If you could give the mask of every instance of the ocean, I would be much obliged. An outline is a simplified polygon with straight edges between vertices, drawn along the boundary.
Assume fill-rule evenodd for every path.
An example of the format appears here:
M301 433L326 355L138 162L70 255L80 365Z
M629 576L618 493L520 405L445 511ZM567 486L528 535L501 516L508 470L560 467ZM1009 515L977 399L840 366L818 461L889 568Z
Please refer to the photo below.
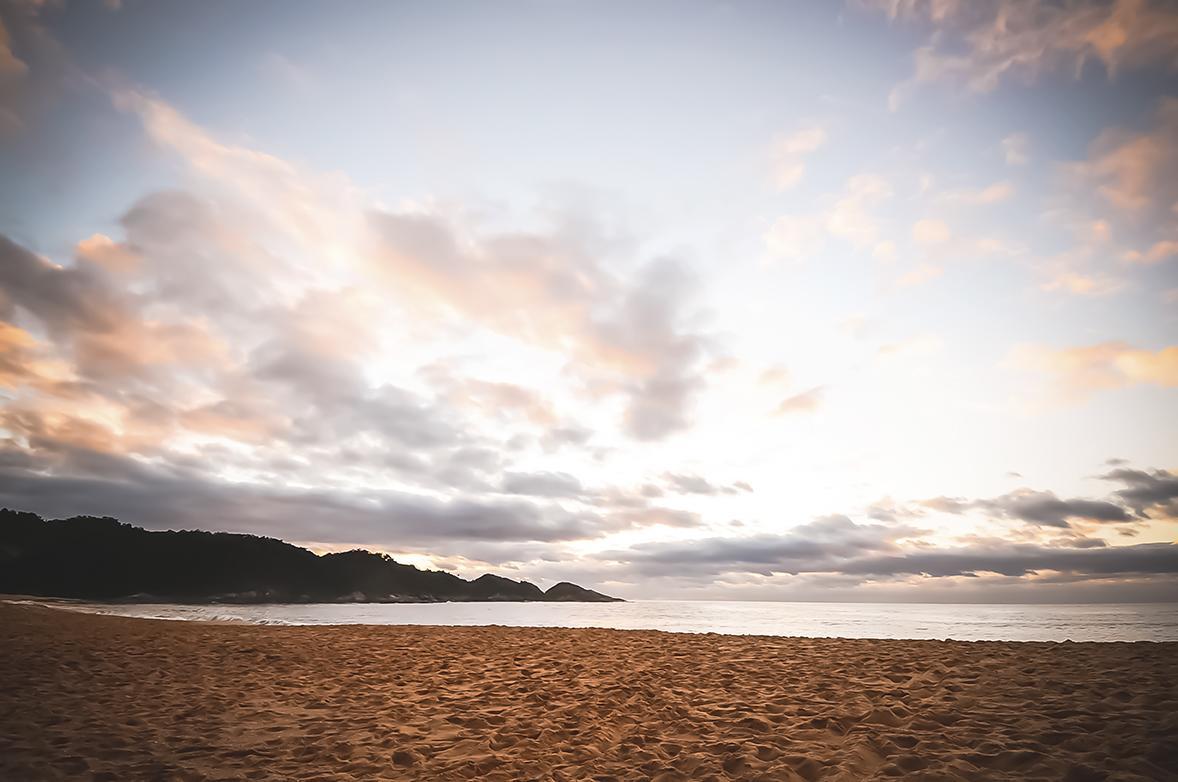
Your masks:
M1178 604L904 604L785 602L637 601L622 603L524 603L336 604L190 605L164 604L112 604L52 601L54 605L87 612L147 618L287 625L362 624L395 625L488 625L644 629L674 632L857 638L1049 641L1178 641Z

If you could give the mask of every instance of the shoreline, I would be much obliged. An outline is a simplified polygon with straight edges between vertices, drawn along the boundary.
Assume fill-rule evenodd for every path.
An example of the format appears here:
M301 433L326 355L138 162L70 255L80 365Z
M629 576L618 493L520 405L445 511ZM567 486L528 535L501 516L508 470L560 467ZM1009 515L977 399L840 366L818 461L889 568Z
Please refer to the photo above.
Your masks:
M0 594L0 604L35 606L78 614L155 621L269 627L376 628L383 627L481 627L565 629L592 629L622 632L662 632L674 635L705 635L757 639L818 639L871 641L875 640L927 642L1046 644L1178 644L1178 638L1053 638L957 637L950 635L857 635L811 632L788 633L744 631L729 629L696 629L633 625L587 624L504 621L469 621L470 616L459 616L457 621L445 621L445 616L433 617L428 621L418 621L406 616L399 617L402 621L320 621L315 617L290 619L279 616L188 615L166 614L173 609L210 610L222 608L230 614L236 609L286 609L351 607L360 608L392 605L464 607L485 605L550 606L555 604L532 601L451 601L420 603L190 603L86 600L77 598ZM135 613L127 611L136 607L162 609L157 613ZM673 601L628 601L620 605L672 602ZM877 604L835 604L871 607ZM1057 608L1058 604L1040 604L1045 608ZM1153 604L1116 604L1128 607ZM989 604L995 607L1006 607L1006 604ZM939 607L946 604L919 604ZM578 604L560 603L564 607ZM679 601L691 604L699 601Z
M143 620L0 603L0 779L323 779L347 782L374 779L832 780L927 776L942 779L1178 779L1178 642L1039 642L830 639L676 633L648 630L380 625L286 626Z

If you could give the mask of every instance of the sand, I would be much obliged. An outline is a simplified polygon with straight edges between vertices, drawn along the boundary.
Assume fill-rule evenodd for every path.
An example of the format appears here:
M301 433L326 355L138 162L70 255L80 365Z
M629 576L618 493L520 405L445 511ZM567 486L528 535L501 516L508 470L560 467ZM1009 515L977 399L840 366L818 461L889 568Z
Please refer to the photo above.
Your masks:
M1011 780L1178 779L1178 644L943 642L774 638L609 630L358 626L270 627L126 619L7 604L0 606L0 780L360 780L393 779L796 780L897 778Z

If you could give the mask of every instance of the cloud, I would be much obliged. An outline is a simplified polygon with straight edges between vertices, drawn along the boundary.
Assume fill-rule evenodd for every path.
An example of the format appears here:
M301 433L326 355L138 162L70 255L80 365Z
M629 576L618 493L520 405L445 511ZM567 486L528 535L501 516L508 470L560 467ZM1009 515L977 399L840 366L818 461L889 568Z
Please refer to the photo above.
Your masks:
M918 221L913 225L912 232L913 239L916 243L927 246L931 246L946 243L952 236L952 232L943 221L925 218Z
M1171 71L1178 67L1178 13L1168 3L1145 0L1084 0L1063 4L1039 0L981 0L977 2L925 2L921 0L875 0L866 4L883 10L892 18L920 19L933 27L934 33L928 44L916 50L914 76L892 92L891 103L894 109L918 84L937 81L961 82L974 92L992 92L1002 81L1017 80L1030 83L1051 71L1070 70L1078 77L1088 61L1100 62L1111 80L1122 70L1155 67Z
M573 498L581 496L585 491L581 483L575 476L566 473L548 472L523 473L518 472L506 472L503 476L501 489L504 493L531 496L557 498Z
M568 473L526 471L514 464L522 449L589 449L593 438L614 434L562 419L557 401L572 404L597 427L606 411L635 439L657 439L687 428L713 346L689 303L696 282L684 263L672 258L632 259L580 213L543 231L490 233L460 218L418 209L376 209L345 179L311 173L264 152L221 142L161 101L138 91L122 90L117 105L141 119L149 138L187 164L180 188L147 194L119 219L123 235L94 234L74 245L73 257L60 265L0 236L0 452L3 502L53 515L106 512L138 523L221 527L321 542L444 547L467 541L555 541L591 538L642 525L697 526L697 514L585 489ZM505 345L530 366L550 364L552 388L499 371L479 353ZM474 373L448 355L456 345L490 376Z
M1128 546L1071 548L1013 544L968 547L963 550L946 550L867 557L845 563L841 569L842 573L876 576L923 575L934 577L971 576L980 573L993 573L1013 577L1033 576L1043 571L1051 571L1095 579L1110 576L1154 575L1171 576L1178 572L1178 545L1159 543Z
M442 363L436 363L422 369L420 373L450 404L475 410L485 417L506 420L521 419L546 428L560 429L558 416L551 401L543 397L540 393L517 384L456 375L451 368ZM553 436L569 438L573 432L563 430Z
M582 249L543 235L504 235L460 242L456 232L441 220L430 216L371 212L369 218L376 244L376 269L418 308L431 307L438 318L455 313L493 330L537 346L570 354L575 366L594 371L598 378L629 398L624 420L628 432L638 440L660 439L690 426L689 414L692 401L704 384L701 360L711 351L708 337L685 329L684 302L694 281L682 265L671 259L657 260L643 267L631 281L620 281Z
M287 539L388 546L442 547L460 541L560 541L592 536L600 532L599 519L525 501L448 500L397 491L366 492L296 489L195 479L184 474L115 459L106 475L49 478L32 470L5 469L0 506L36 509L53 517L81 514L111 515L153 529L201 528L279 536Z
M13 52L11 36L4 22L0 18L0 80L9 81L23 78L28 71L28 65Z
M1178 386L1178 346L1169 346L1156 351L1132 347L1122 342L1107 342L1089 346L1065 348L1053 348L1035 345L1018 346L1010 355L1015 365L1051 376L1060 394L1066 398L1081 398L1095 391L1144 384L1150 384L1170 388Z
M709 581L728 574L755 574L766 577L781 574L837 574L854 577L852 583L870 579L922 576L936 578L969 577L988 572L1016 578L1033 577L1045 571L1068 574L1081 580L1136 575L1169 577L1178 572L1178 545L1169 544L1049 546L989 541L951 548L903 548L902 542L919 531L893 524L859 524L843 515L821 518L779 534L705 538L679 542L661 542L636 545L627 550L602 552L598 559L625 563L643 578L680 578Z
M776 572L817 572L836 569L838 563L868 552L896 550L895 540L909 532L881 525L861 525L842 515L832 515L801 525L787 533L778 535L762 534L743 537L716 537L681 541L638 544L625 551L610 551L600 554L597 558L628 562L642 575L660 575L677 572L689 573L694 577L709 577L728 572L752 572L766 575Z
M947 191L940 196L943 201L977 206L995 204L1008 200L1015 195L1016 190L1014 185L1008 181L998 181L978 190L959 190Z
M892 187L886 179L874 174L860 174L849 178L843 194L825 214L826 228L830 234L843 238L860 247L871 246L876 242L879 230L879 222L872 212L874 206L892 196Z
M900 289L917 286L930 281L939 277L944 273L944 268L938 265L925 263L915 267L896 279L893 287Z
M1150 518L1157 516L1168 518L1178 517L1178 475L1168 470L1141 470L1117 466L1119 467L1101 476L1104 480L1117 482L1126 487L1116 491L1115 495L1141 517ZM1114 464L1112 459L1109 464Z
M884 344L879 347L877 353L881 358L894 359L908 357L933 355L941 351L944 346L944 339L938 334L923 334L897 342Z
M805 172L805 159L824 145L826 138L826 131L820 126L815 125L801 129L790 135L778 138L773 144L773 171L775 184L779 191L791 188L801 181Z
M921 504L931 509L947 513L960 514L972 510L979 510L993 517L1022 521L1032 525L1062 528L1069 528L1071 520L1079 520L1103 523L1130 523L1136 521L1122 506L1107 501L1084 499L1061 499L1051 492L1022 489L997 497L988 499L966 500L942 497L925 500Z
M163 102L132 89L117 93L117 104L141 117L153 140L179 154L199 177L260 208L264 227L284 235L293 251L279 262L285 277L311 285L326 272L375 278L417 321L489 329L529 345L567 355L588 386L629 399L622 421L633 438L656 440L689 427L691 407L705 380L702 363L711 349L711 339L684 326L693 313L685 309L695 281L682 262L658 257L621 276L613 271L619 264L598 256L604 241L589 241L562 226L551 232L484 234L427 211L399 212L367 208L356 188L336 178L309 174L281 159L255 150L222 144ZM144 204L125 218L132 245L175 243L176 229L191 231L189 214L209 214L200 204L173 204L178 195ZM234 273L273 272L275 262L251 235L228 234L222 239L235 242L234 254L257 256ZM214 298L213 286L228 287L213 270L201 283ZM300 250L306 247L327 248L327 258ZM205 229L200 234L222 241L219 233Z
M0 318L11 323L19 317L31 317L48 332L57 346L71 349L75 370L81 377L93 379L123 375L139 376L161 366L179 364L215 364L221 361L225 347L201 324L185 320L163 321L147 318L141 311L141 302L120 290L97 268L85 266L69 268L54 265L0 234Z
M144 91L126 89L116 99L166 157L171 189L144 194L111 226L86 226L75 236L50 238L45 256L10 241L0 243L0 494L7 503L52 513L107 512L150 524L214 525L339 544L379 544L500 557L561 556L620 545L615 541L717 534L723 555L740 561L748 532L798 569L822 567L940 550L928 537L890 527L911 507L876 508L879 526L836 516L779 536L765 530L771 519L707 518L694 510L754 506L750 486L693 458L719 431L709 426L671 443L647 444L688 432L702 409L733 439L765 408L732 411L723 397L706 395L711 384L736 382L698 297L738 295L746 286L705 289L691 271L715 263L663 248L659 237L630 236L582 209L516 216L512 204L483 203L470 213L441 200L382 205L344 176L317 172L245 143L228 142ZM892 195L899 180L863 173L773 225L768 242L779 255L813 255L827 245L891 260L907 249L906 222L887 223L892 208L906 215L915 202ZM1006 522L1020 540L1061 537L1065 527L1101 523L1131 527L1164 506L1116 494L1104 501L1032 492L986 500L969 511ZM1171 384L1168 350L1123 347L1096 369L1121 382ZM1117 192L1165 190L1165 182L1138 182L1123 162L1095 165L1137 135L1158 135L1153 127L1095 144L1086 177ZM815 126L778 141L778 183L789 186L809 176L826 132ZM781 413L818 410L828 388L788 387L776 372L752 396L772 393ZM752 384L780 341L771 329L741 347L743 374ZM870 277L850 275L827 292L852 309L875 309ZM799 337L797 363L873 363L871 342L834 357ZM822 297L795 301L789 317L802 323L838 322ZM1000 203L1014 188L1001 181L952 196L967 205ZM966 243L931 219L914 235L931 245ZM1144 261L1163 253L1166 237L1133 237ZM22 84L34 77L38 62L23 45L8 47L29 67ZM1119 491L1157 491L1150 472ZM600 485L594 475L626 474L628 487ZM819 473L846 463L815 453ZM1025 148L1003 148L1011 165L1023 162ZM924 265L913 278L939 273L940 266ZM872 165L895 165L894 150L880 158ZM969 228L950 211L954 232Z
M44 4L34 2L24 3L0 3L0 138L16 136L34 127L41 114L59 94L71 70L61 48L53 37L47 33L38 16Z
M115 241L103 234L97 233L77 243L75 247L75 256L79 261L96 264L113 273L127 273L133 271L140 260L134 251L125 245Z
M1041 289L1047 291L1061 291L1075 295L1084 296L1104 296L1113 294L1123 289L1125 285L1125 280L1099 273L1082 273L1062 268L1056 270L1050 278L1041 284Z
M1173 229L1174 208L1178 201L1178 97L1161 97L1153 116L1151 129L1141 132L1115 128L1102 132L1090 146L1087 160L1069 164L1065 169L1078 183L1092 187L1111 205L1138 218L1151 217L1164 220ZM1178 10L1174 14L1176 36L1178 36ZM1169 239L1177 238L1178 234L1172 234Z
M1053 258L1044 267L1047 277L1043 289L1088 296L1108 295L1127 288L1133 267L1159 264L1178 252L1178 161L1178 98L1163 97L1158 103L1146 129L1111 128L1100 133L1090 145L1086 159L1059 164L1067 190L1059 195L1056 213L1062 215L1076 238L1076 247ZM1118 257L1125 263L1110 267L1109 257Z
M789 385L791 381L791 375L787 367L778 364L767 367L758 378L758 383L765 386L779 386L784 387Z
M27 445L0 439L0 506L31 509L50 516L86 514L110 515L154 529L200 528L253 533L332 545L360 544L374 547L435 552L469 551L465 544L493 541L550 543L597 538L620 530L661 525L688 528L702 523L698 513L652 505L648 497L619 491L589 492L570 474L505 470L498 487L479 483L465 487L452 471L462 467L468 476L495 474L502 468L496 453L470 447L446 451L425 466L447 491L430 491L427 483L415 491L368 486L298 485L320 468L293 459L275 465L283 481L229 481L209 471L204 460L173 455L148 461L105 449L110 434L76 420L67 428L20 431ZM233 466L228 453L220 452L219 467ZM365 466L374 466L372 455L363 456Z
M1144 252L1134 250L1126 253L1124 259L1130 263L1145 265L1157 264L1172 257L1178 256L1178 241L1170 240L1160 240L1152 245Z
M891 262L897 259L897 248L895 242L888 240L883 240L876 243L872 250L873 257L886 262Z
M813 255L821 248L824 234L824 227L821 219L815 215L784 215L776 219L763 238L767 248L775 256L792 259L803 259Z
M841 191L824 199L830 206L819 212L781 215L763 236L768 251L777 256L794 259L810 256L821 250L827 235L840 238L861 249L871 248L875 256L888 259L896 253L892 242L879 239L880 221L874 212L877 206L893 196L892 185L884 178L874 174L864 173L850 177Z
M1015 166L1026 165L1030 160L1030 136L1025 133L1013 133L1003 138L1001 144L1005 161L1008 165Z
M791 396L782 401L776 409L775 413L779 415L794 413L806 413L813 412L819 409L823 403L826 391L825 386L816 386L803 392Z
M669 490L676 493L686 495L705 495L709 496L722 495L730 495L751 492L752 488L748 483L741 481L728 485L714 483L698 475L677 473L665 473L663 477Z

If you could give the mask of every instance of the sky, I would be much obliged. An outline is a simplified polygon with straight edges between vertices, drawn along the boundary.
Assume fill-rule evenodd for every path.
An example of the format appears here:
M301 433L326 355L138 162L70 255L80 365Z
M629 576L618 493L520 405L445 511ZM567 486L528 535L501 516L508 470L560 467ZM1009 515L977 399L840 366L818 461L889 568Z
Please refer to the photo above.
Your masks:
M107 514L150 529L208 529L276 536L322 552L362 547L467 576L490 572L547 586L566 579L627 598L977 602L1118 602L1178 599L1178 7L1148 0L853 0L838 2L288 2L0 0L0 505L54 517Z

